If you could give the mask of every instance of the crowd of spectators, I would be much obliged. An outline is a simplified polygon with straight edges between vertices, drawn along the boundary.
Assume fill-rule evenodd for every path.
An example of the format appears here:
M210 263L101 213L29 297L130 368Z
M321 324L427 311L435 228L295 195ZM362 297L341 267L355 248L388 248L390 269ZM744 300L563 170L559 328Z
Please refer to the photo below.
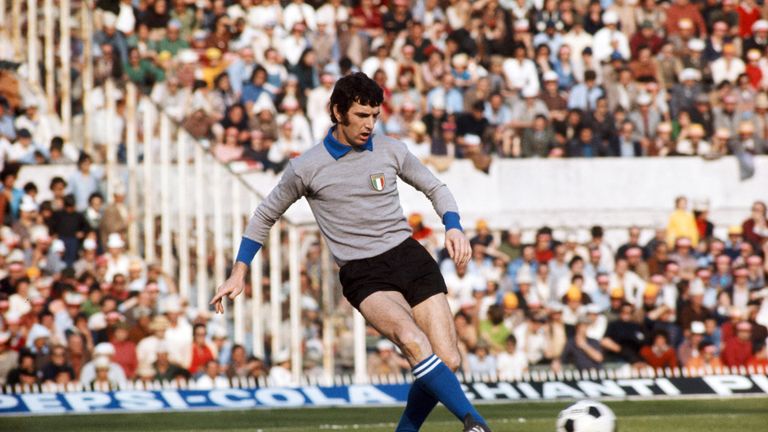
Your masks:
M691 211L685 197L679 197L666 225L652 232L630 227L625 244L608 245L599 226L592 229L590 240L580 242L573 233L557 239L549 227L537 229L533 243L523 243L521 231L513 228L495 235L481 219L472 230L473 259L466 268L455 268L442 249L439 232L428 227L417 213L408 218L415 238L436 255L447 284L449 304L454 314L464 372L514 378L534 368L561 370L569 368L664 367L717 368L721 366L768 366L768 289L767 285L768 225L765 202L756 201L744 223L727 228L727 238L715 238L706 200L695 200ZM263 358L255 356L249 331L244 344L233 344L231 322L205 308L197 308L178 292L178 281L159 266L129 253L124 235L134 218L125 206L124 189L118 185L111 200L102 196L103 180L84 154L68 177L54 177L49 184L51 198L40 202L37 184L16 185L17 167L9 166L2 172L0 247L0 384L65 384L77 381L102 388L119 386L127 381L184 380L202 388L228 386L228 379L264 379L275 385L294 385L289 352L289 286L286 280L279 297L284 321L273 329L270 317L270 278L262 279L262 311L245 314L247 330L254 319L261 320L266 333ZM335 373L350 373L354 368L352 308L334 288L334 313L321 314L322 255L314 233L302 238L301 320L304 374L316 377L322 374L324 318L329 318L334 334ZM410 368L395 346L367 328L368 372L373 375L405 374ZM245 311L252 311L253 287L248 285L245 294ZM280 332L280 350L271 352L271 340ZM271 274L266 260L263 275Z
M653 368L689 367L698 370L716 370L721 367L768 366L768 287L767 283L768 227L765 202L755 201L751 215L740 225L728 226L726 238L715 238L706 200L695 200L691 210L685 197L679 197L667 224L644 238L639 227L629 228L626 242L614 248L603 240L603 228L594 226L589 241L581 244L573 233L556 239L551 228L541 227L530 244L523 244L520 230L509 229L496 239L482 220L478 222L473 239L473 259L466 268L455 268L450 258L440 261L464 359L463 372L474 374L494 374L511 379L537 367L558 371L568 368L586 369L610 367ZM416 215L411 218L415 238L427 245L435 245L433 234Z
M732 153L743 159L767 152L768 122L768 9L758 1L548 0L333 0L328 2L297 0L150 0L141 2L98 0L94 12L94 78L97 89L110 77L121 87L131 81L195 136L206 141L222 161L246 161L251 168L280 170L287 160L317 142L331 125L326 105L336 77L361 69L385 89L386 102L376 132L399 137L423 160L443 169L455 158L469 158L481 169L487 169L492 157L619 157L696 155L713 158ZM7 159L36 164L52 158L54 126L39 134L34 128L37 102L0 103L0 151ZM83 66L83 42L76 27L72 45L74 88L79 88ZM74 103L75 114L86 104L96 111L104 109L104 97L97 90L90 101ZM108 138L97 131L103 124L94 121L95 145ZM118 92L118 113L124 108L123 93Z

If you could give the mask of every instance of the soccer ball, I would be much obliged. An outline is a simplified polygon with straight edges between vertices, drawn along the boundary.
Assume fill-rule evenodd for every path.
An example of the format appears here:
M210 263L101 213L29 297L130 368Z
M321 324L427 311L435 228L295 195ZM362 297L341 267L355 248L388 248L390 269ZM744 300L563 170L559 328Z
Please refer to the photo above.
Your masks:
M615 432L615 416L611 409L605 405L601 403L589 400L581 400L571 405L560 412L557 421L557 432Z

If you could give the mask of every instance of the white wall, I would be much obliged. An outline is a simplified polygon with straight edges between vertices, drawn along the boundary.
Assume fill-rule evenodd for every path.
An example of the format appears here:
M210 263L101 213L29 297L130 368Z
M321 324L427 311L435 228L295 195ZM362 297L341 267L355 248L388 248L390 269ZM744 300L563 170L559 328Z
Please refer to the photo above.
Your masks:
M602 224L616 241L622 241L626 227L635 224L649 228L666 221L676 196L685 195L691 198L709 198L711 206L711 217L721 233L729 224L740 223L749 213L749 207L755 199L768 200L768 156L756 158L756 175L748 180L740 182L736 158L730 157L710 162L699 158L655 158L629 159L495 160L488 175L478 171L467 161L456 161L449 170L438 175L450 188L458 201L465 227L471 227L478 218L486 218L492 227L501 229L517 224L528 231L546 224L556 228L577 230L583 237L591 225ZM401 183L401 197L405 212L420 211L429 223L438 225L439 221L427 199L408 185ZM69 167L26 167L21 171L19 184L34 179L45 198L50 176L71 172ZM263 172L243 175L248 184L265 197L279 178ZM287 215L295 223L312 223L313 219L306 201L302 200L290 208ZM222 193L228 198L230 194L225 189ZM159 189L155 198L159 200Z
M626 226L633 223L652 225L655 221L665 220L677 195L710 198L713 218L723 223L732 223L746 215L752 200L768 198L768 157L756 158L756 176L743 182L739 180L736 158L728 157L715 161L706 161L699 158L664 158L624 159L496 160L487 175L475 169L466 161L456 161L449 170L438 175L450 188L456 197L464 220L473 221L481 216L488 219L492 226L503 227L514 223L530 227L548 224L559 226L587 226L596 222L610 226ZM401 184L401 197L406 211L418 211L431 215L431 205L423 196L408 185ZM249 183L264 194L277 182L272 176L259 173L245 176ZM293 206L290 214L299 221L311 218L306 206Z

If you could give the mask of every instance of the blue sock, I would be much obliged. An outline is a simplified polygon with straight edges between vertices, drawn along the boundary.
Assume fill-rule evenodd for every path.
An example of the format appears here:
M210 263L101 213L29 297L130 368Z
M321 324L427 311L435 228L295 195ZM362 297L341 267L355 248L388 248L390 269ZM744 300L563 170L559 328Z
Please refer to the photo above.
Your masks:
M427 391L419 381L415 381L412 386L409 392L406 406L395 432L418 432L421 426L434 408L438 401L432 394ZM425 363L423 362L416 367Z
M462 422L468 413L477 421L485 424L485 421L471 404L464 393L456 376L435 354L415 366L413 370L416 380L413 386L419 385L425 392L430 394L439 401Z

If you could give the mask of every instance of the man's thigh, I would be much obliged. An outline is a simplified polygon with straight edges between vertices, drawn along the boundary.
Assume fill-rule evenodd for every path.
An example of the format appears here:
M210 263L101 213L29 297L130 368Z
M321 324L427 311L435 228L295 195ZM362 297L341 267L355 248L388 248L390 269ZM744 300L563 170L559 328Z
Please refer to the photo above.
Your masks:
M364 318L379 332L400 347L408 361L413 365L417 363L433 353L427 337L417 324L410 307L401 293L396 291L377 291L366 297L361 303L359 309Z

